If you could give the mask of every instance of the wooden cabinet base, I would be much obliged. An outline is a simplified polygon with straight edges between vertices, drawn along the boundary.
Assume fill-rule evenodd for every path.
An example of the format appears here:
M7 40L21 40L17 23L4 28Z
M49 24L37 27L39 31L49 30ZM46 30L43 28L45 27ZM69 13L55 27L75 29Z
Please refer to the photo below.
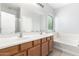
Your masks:
M41 55L43 56L47 56L48 54L48 41L43 43L42 44L42 50Z
M49 52L52 52L53 50L53 41L51 40L49 40L49 45L48 43L49 47Z
M18 49L19 51L19 46L11 46L13 47L9 47L4 49L0 49L0 56L10 56L15 54L19 52Z
M29 49L28 50L28 56L40 56L40 45L38 45L33 47Z
M48 42L48 53L51 53L53 50L54 41L53 40L53 36L47 38Z
M0 49L0 56L46 56L51 52L53 51L53 47L54 43L52 35L51 37L46 37L36 40L28 42L27 42L14 46L3 49Z
M20 45L20 51L22 51L27 50L27 49L32 47L32 42L26 42L28 43L24 43Z
M26 51L22 52L21 52L13 56L27 56Z

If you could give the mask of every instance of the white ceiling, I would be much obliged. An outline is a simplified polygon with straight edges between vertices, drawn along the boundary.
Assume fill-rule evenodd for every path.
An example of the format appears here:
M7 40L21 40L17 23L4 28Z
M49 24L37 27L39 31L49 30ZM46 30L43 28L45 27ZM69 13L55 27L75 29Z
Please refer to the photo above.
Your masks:
M64 7L65 6L69 4L67 3L49 3L50 6L55 9L58 8Z
M47 3L48 5L55 9L58 8L64 7L65 6L69 4L70 3ZM12 3L8 4L10 3L4 3L7 5L12 5L20 7L21 6L27 6L27 4L25 3ZM37 3L33 4L34 5ZM45 3L44 2L44 4L45 4Z

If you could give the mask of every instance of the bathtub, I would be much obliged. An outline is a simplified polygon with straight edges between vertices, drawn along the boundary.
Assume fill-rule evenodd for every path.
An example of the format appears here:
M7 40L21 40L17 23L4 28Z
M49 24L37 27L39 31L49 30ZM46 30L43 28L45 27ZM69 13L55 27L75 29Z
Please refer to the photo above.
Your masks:
M54 37L55 45L54 47L59 49L72 55L79 56L79 34L67 33L56 33Z

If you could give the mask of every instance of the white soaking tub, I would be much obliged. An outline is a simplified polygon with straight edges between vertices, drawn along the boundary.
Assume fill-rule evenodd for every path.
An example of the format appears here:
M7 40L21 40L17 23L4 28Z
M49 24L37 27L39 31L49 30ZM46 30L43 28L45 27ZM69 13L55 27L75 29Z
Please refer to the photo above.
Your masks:
M70 55L75 55L79 56L79 34L69 33L57 33L54 38L55 44L55 46L54 47L66 52L72 54Z

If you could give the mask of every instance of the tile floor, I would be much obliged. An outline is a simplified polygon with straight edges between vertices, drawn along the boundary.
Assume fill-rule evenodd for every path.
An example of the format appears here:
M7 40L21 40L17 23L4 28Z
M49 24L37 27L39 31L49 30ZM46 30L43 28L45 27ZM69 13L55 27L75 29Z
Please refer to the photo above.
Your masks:
M64 52L58 49L54 48L53 52L48 55L51 56L73 56L71 54Z

